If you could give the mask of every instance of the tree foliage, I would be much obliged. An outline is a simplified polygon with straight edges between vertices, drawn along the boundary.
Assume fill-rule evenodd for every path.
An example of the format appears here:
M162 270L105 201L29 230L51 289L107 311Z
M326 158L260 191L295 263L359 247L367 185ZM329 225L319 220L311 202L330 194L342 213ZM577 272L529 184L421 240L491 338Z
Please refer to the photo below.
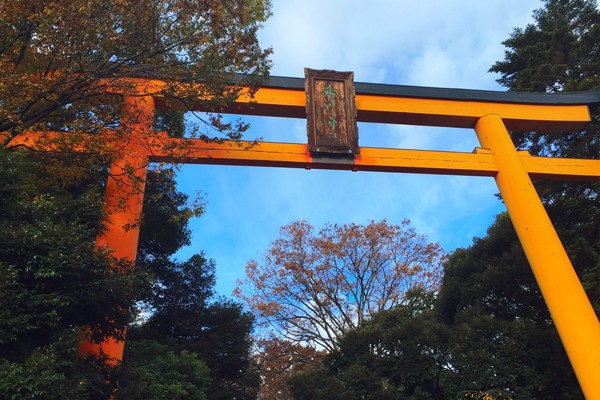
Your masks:
M510 37L502 43L507 47L504 60L496 62L489 71L502 74L498 82L511 90L530 92L554 92L596 90L600 89L600 13L596 0L544 0L544 7L533 12L534 22L523 28L515 28ZM600 123L598 105L591 109L592 123L584 130L580 132L547 133L543 132L510 132L518 147L529 150L533 155L550 155L566 157L597 158L599 153L599 135Z
M136 313L135 301L149 282L142 270L132 270L129 264L112 258L109 254L94 248L94 240L103 228L101 215L102 189L98 181L105 178L107 172L95 163L80 159L53 157L26 152L2 150L0 154L0 196L3 205L0 214L0 392L11 398L87 398L106 397L111 391L98 360L77 360L76 344L79 339L78 327L89 326L90 339L99 342L108 337L121 337L125 326L132 321ZM80 168L69 168L78 163Z
M172 170L152 170L149 174L143 224L152 230L142 230L138 269L94 247L94 240L103 229L102 190L107 174L106 159L2 151L0 155L1 195L0 294L0 393L13 398L107 398L117 382L125 394L133 380L151 382L154 391L172 397L219 398L218 389L223 391L221 398L244 398L236 392L253 392L255 374L249 372L249 334L254 320L234 302L210 299L214 284L214 265L200 254L183 263L169 259L189 238L188 219L202 211L202 203L188 204L188 198L175 189ZM10 140L28 130L65 132L54 144L79 147L72 132L87 132L88 153L103 155L110 146L105 135L98 135L107 128L122 128L123 96L134 94L131 78L160 79L165 84L152 92L168 110L160 110L154 122L156 129L182 134L182 112L201 99L208 110L216 110L236 98L240 88L231 84L238 73L244 74L240 82L255 87L268 73L270 51L260 49L255 34L269 14L269 0L226 1L146 0L135 2L116 0L18 0L0 2L0 148L10 146ZM144 300L156 315L151 325L157 333L148 341L132 345L131 365L122 365L124 375L116 380L118 370L101 365L103 360L79 360L76 354L79 327L88 326L91 339L99 342L108 337L122 338L124 327L134 320L139 302ZM202 307L174 328L189 336L184 339L163 331L170 312L181 315L196 306ZM223 123L217 115L207 121L235 139L246 128ZM163 378L173 377L172 382L158 381L153 368L164 372ZM131 127L139 121L136 114L127 113ZM161 359L149 357L153 350L163 355Z
M184 350L177 353L169 349L166 345L162 345L155 341L131 341L127 343L129 360L122 378L127 384L116 392L117 398L132 400L157 400L161 399L186 400L207 400L206 392L210 381L208 368L205 363L198 359L198 355Z
M254 398L258 387L258 375L250 358L250 334L254 319L234 302L212 298L215 283L213 262L198 254L183 262L171 261L172 254L189 241L188 220L198 209L175 187L174 174L169 170L150 170L140 242L138 266L132 269L131 265L94 248L95 237L102 231L102 185L107 173L104 164L22 151L3 151L0 157L0 197L4 205L1 210L0 279L0 393L8 398L43 399L75 398L106 399L117 386L116 398L209 398ZM124 327L134 322L139 301L144 301L153 313L145 326L129 329L124 362L117 369L103 365L103 359L81 359L76 351L80 326L88 326L96 342L108 337L122 337Z
M600 13L597 2L592 0L545 0L545 7L534 12L534 23L523 29L517 28L504 43L507 48L505 59L492 66L491 71L501 73L501 78L497 81L512 90L525 91L557 91L600 90ZM537 189L593 305L600 316L600 243L596 229L600 224L600 211L597 205L600 189L597 183L557 182L534 182ZM533 155L548 155L564 157L598 158L600 151L600 105L592 105L590 109L591 123L581 132L548 133L544 132L511 132L511 136L518 147L529 150Z
M290 384L295 399L322 399L323 392L336 392L336 398L351 399L449 399L448 381L452 376L452 361L446 345L449 335L448 328L437 320L433 307L435 298L432 293L420 290L414 290L409 293L405 303L392 309L381 311L357 328L349 331L340 339L339 348L327 355L325 359L326 368L302 375L291 377Z
M279 336L298 344L304 343L330 350L336 349L339 337L378 311L404 303L404 294L413 288L436 289L440 279L441 265L446 256L438 244L427 242L425 237L416 233L407 219L399 225L391 225L385 221L377 222L373 221L366 225L328 225L315 235L313 226L302 220L281 228L281 237L273 242L262 263L251 261L246 266L247 280L239 283L236 294L245 300L262 322L274 328Z
M322 362L325 351L319 351L307 346L296 345L288 341L273 337L266 339L258 340L257 347L255 354L260 371L261 381L258 398L260 400L285 400L293 398L288 385L288 380L293 377L302 374L308 373L323 367Z
M151 369L145 362L153 363L157 360L147 359L151 348L156 347L168 354L176 369L191 357L208 366L210 383L196 389L200 393L205 393L208 399L255 399L259 383L255 364L250 357L251 343L250 335L255 319L237 303L223 298L215 298L214 287L216 282L214 261L207 259L203 253L198 253L183 261L173 259L174 253L189 243L191 234L188 223L191 217L201 213L203 202L201 198L190 201L189 197L177 189L173 169L151 170L146 190L137 259L137 267L146 271L152 276L152 285L142 299L147 315L143 321L129 328L124 358L126 373L121 383L124 393L134 393L133 387L137 387L138 366ZM181 370L183 379L187 372ZM129 398L128 394L122 394L123 398ZM173 390L165 386L162 390Z
M246 81L253 85L266 76L269 66L268 56L271 51L259 48L256 32L269 15L270 2L266 0L223 1L147 0L132 2L117 0L15 0L0 2L0 117L0 131L11 134L2 142L2 148L15 136L26 130L45 129L98 132L117 123L120 111L119 93L131 93L132 85L120 78L140 77L162 79L167 85L156 91L173 108L201 99L210 100L208 107L222 105L234 99L240 88L230 85L237 73L248 74Z
M457 389L470 390L503 389L516 398L581 399L580 390L556 330L508 216L502 213L489 230L486 237L476 240L470 248L458 250L451 255L446 265L438 306L441 320L452 328L452 334L449 345L457 375ZM471 384L460 388L458 384Z
M538 287L507 214L500 214L484 238L475 240L473 246L453 253L446 264L440 297L439 310L444 321L452 327L451 353L459 375L459 382L472 382L478 389L501 388L516 398L579 399L582 395ZM596 1L578 0L572 1L546 0L543 8L534 12L534 23L523 29L515 29L505 44L508 48L504 60L496 63L490 71L502 73L499 81L511 90L548 92L598 89L600 66L598 47L600 31L600 15ZM600 309L600 272L598 230L600 219L597 183L549 182L535 182L536 188L594 307ZM510 132L515 144L535 155L590 158L598 158L598 108L591 107L592 122L581 132L554 133L538 132Z

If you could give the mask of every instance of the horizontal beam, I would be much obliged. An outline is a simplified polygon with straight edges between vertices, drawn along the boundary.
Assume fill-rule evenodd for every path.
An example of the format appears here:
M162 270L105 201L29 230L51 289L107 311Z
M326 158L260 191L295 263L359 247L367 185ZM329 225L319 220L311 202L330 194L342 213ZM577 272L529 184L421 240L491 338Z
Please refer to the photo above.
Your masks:
M155 138L156 142L149 140L150 160L158 162L177 162L197 164L256 166L363 171L454 175L471 176L495 176L498 170L492 156L487 151L480 149L473 153L360 147L360 154L348 157L313 157L305 144L276 143L272 142L236 142L208 143L198 139L173 139L173 146L184 150L175 156L161 151L164 141ZM520 152L520 156L525 168L533 178L558 179L595 180L600 176L600 160L591 160L556 158L534 157L525 152Z
M180 162L196 164L207 164L274 167L360 171L374 171L462 175L475 176L494 176L497 171L490 155L482 154L370 148L360 148L361 154L347 157L313 157L309 152L306 144L263 142L258 143L242 142L207 143L197 139L176 139L180 142L175 147L187 149L175 157L170 154L163 154L160 150L160 139L155 146L151 141L149 147L152 153L149 160L157 162Z
M150 162L172 162L177 163L277 167L405 173L435 174L472 176L495 176L498 171L493 158L487 150L477 149L474 153L361 147L358 155L346 157L311 156L306 144L238 141L209 142L199 139L182 139L170 138L163 132L139 140L144 144L137 149L144 149ZM526 170L532 178L555 179L597 180L600 175L600 160L534 157L525 152L520 152L519 156ZM50 132L37 133L31 132L17 137L10 144L10 148L23 147L46 151L58 151L65 150L51 143L63 143L54 139L66 133ZM106 131L103 151L118 151L124 148L125 140L119 140L115 131ZM89 151L86 145L89 135L67 134L71 137L69 143L78 143L72 151L83 152Z
M567 104L552 105L534 104L527 104L423 98L377 95L356 93L357 118L358 122L368 122L463 128L473 128L478 119L489 114L500 115L508 128L512 130L556 132L571 131L580 131L589 123L590 117L587 105ZM279 88L260 88L253 97L243 93L239 100L224 111L231 113L281 117L306 118L306 98L304 90ZM199 105L196 111L207 111Z
M522 131L565 132L581 131L591 121L587 104L600 103L600 91L570 94L551 94L478 91L458 89L429 88L389 85L355 84L357 117L358 122L367 122L466 128L474 128L476 121L486 115L495 114L501 117L508 129ZM298 78L271 78L276 83L268 83L259 89L251 97L248 89L244 89L235 103L219 111L228 113L279 117L306 118L306 93ZM164 106L159 94L165 87L165 82L154 80L132 79L132 83L137 84L139 88L139 94L155 95L157 107ZM193 111L212 111L199 99L198 103L193 107Z

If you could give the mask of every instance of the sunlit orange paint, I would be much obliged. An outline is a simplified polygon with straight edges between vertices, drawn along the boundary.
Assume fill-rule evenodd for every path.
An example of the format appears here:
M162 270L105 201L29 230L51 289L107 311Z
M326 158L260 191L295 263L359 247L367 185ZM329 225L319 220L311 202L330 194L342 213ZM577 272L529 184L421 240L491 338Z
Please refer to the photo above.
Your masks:
M487 149L476 149L474 153L361 147L359 155L348 158L313 157L304 144L267 142L227 141L211 143L198 139L181 139L167 138L165 134L156 133L152 136L141 138L144 142L142 149L148 153L149 162L166 162L200 164L258 166L317 169L328 169L377 172L415 173L494 177L498 170L493 157ZM535 157L526 152L520 151L518 155L524 168L532 178L553 179L597 180L600 175L600 159L576 159L541 157ZM37 143L40 137L51 138L65 133L46 132L42 133L29 132L14 139L11 143L12 147L22 146L48 151L58 150L58 147L49 147L44 140L42 149ZM115 152L124 146L115 133L108 130L104 133L108 143L112 138L112 147ZM86 135L79 135L77 142L81 144L78 148L72 149L84 152L89 148L85 145Z
M355 99L359 122L371 122L464 128L473 128L479 117L492 113L500 116L508 129L540 131L578 131L584 128L590 120L589 112L586 104L574 105L515 104L511 103L441 99L437 98L418 98L407 96L370 95L357 93ZM306 96L304 90L288 88L265 87L258 89L251 97L249 89L243 89L235 104L224 110L233 113L283 117L305 118ZM106 84L115 86L114 91L119 92L121 86L136 85L135 93L160 96L160 92L166 88L166 83L159 80L145 80L139 79L129 79L111 80ZM197 111L205 111L199 98Z
M482 146L489 149L498 167L495 179L509 214L567 353L583 391L588 400L600 400L600 325L593 309L538 195L501 119L498 115L491 114L483 117L478 121L475 129Z

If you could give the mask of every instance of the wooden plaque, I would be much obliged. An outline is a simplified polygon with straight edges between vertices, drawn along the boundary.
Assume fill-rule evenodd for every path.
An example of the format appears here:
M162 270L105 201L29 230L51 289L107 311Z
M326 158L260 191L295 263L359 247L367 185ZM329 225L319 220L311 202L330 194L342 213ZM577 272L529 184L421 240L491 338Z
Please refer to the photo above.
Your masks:
M307 128L309 151L313 153L338 154L359 154L358 139L358 131L356 121L355 93L353 81L353 72L340 72L328 70L314 70L306 68L305 73Z

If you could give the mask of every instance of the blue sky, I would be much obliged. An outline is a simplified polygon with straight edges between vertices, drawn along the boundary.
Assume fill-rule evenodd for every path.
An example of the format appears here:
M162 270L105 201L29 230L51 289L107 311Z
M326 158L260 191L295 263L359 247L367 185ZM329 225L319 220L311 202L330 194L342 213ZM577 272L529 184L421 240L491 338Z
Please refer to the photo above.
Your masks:
M230 296L237 279L243 278L246 261L260 258L271 242L278 237L280 227L301 218L320 228L326 223L363 223L384 218L393 223L409 217L417 230L449 251L470 245L474 237L483 236L497 213L504 211L504 206L494 195L498 191L492 178L291 169L250 167L188 165L182 167L178 177L179 189L189 194L199 191L205 194L208 202L205 215L192 221L192 244L179 252L177 258L184 259L201 250L217 262L217 293ZM354 71L355 81L362 82L494 90L504 90L495 81L497 76L486 72L493 63L503 58L504 48L501 44L515 27L523 27L532 20L532 11L543 6L540 0L373 0L368 2L355 0L273 0L273 14L259 35L262 46L274 48L272 75L304 77L304 68ZM473 130L358 123L360 146L459 151L469 152L479 145ZM306 120L296 119L243 117L253 125L246 138L260 137L268 141L306 143Z

